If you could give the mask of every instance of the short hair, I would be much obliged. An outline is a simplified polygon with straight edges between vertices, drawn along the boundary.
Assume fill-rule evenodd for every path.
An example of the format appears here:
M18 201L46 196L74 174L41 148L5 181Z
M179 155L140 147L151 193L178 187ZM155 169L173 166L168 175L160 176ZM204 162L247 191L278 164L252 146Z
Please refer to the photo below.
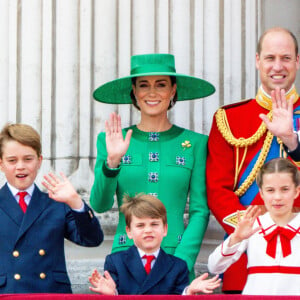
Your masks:
M162 219L164 225L167 224L167 216L166 209L163 203L157 198L151 195L143 194L142 193L132 197L128 195L124 195L123 202L122 206L120 207L120 211L124 214L126 223L129 228L132 220L132 216L139 218L147 218L145 217L151 218Z
M275 27L267 30L262 34L258 42L257 47L257 52L259 56L262 50L262 47L263 41L266 35L271 32L277 32L281 31L285 32L291 36L293 40L295 47L295 51L296 57L298 54L298 42L296 36L289 30L285 28L279 27Z
M286 158L276 158L271 160L264 164L257 174L256 181L259 188L262 188L264 175L268 174L279 173L287 173L291 175L292 176L292 180L296 187L300 185L300 176L298 168L288 159Z
M130 97L135 108L138 108L136 109L140 110L139 105L138 107L137 101L133 92L133 90L131 90L130 95ZM175 104L177 100L177 89L175 94L172 103L171 100L169 105L168 110L172 108ZM175 83L176 85L176 76L169 76L171 81L171 85L174 86ZM136 83L137 77L133 77L131 80L133 85L136 86Z
M41 144L40 136L36 130L29 125L19 123L13 124L9 124L8 122L3 128L0 133L0 156L2 159L3 155L3 148L6 142L10 141L14 141L18 142L23 145L28 146L32 148L36 151L38 158L39 156L40 158L42 149Z

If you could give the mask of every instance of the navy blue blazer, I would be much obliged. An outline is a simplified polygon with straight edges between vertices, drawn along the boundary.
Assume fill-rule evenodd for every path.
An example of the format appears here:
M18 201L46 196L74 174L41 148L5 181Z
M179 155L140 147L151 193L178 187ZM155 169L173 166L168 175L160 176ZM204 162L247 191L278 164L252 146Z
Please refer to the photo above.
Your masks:
M300 160L300 144L298 140L298 144L296 149L292 151L288 152L288 148L284 145L284 148L287 153L292 159L293 160L297 162L299 162ZM300 135L300 132L298 132L298 135Z
M189 274L186 262L181 259L169 254L167 254L161 249L151 272L147 275L137 249L135 246L131 246L129 249L108 255L105 260L104 269L108 271L116 283L118 292L120 294L130 294L134 295L145 294L182 294L185 287L189 285Z
M103 234L99 222L89 207L85 203L85 212L79 213L73 211L65 204L54 201L47 194L40 191L36 185L29 205L25 214L22 211L6 183L0 190L0 293L71 293L71 287L66 268L64 249L64 237L77 244L90 247L99 245L103 239Z

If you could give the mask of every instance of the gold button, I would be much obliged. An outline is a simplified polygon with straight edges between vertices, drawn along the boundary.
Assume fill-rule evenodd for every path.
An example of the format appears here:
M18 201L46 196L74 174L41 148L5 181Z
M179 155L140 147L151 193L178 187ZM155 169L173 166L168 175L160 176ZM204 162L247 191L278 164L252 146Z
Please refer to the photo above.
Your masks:
M12 251L14 252L12 253L14 257L19 257L19 251L15 250L16 251Z
M21 275L19 274L15 274L14 277L15 280L20 280L21 279Z
M45 279L46 278L46 274L44 273L40 273L40 277L41 279Z
M39 255L42 256L46 255L45 254L45 250L44 249L40 249L39 251Z

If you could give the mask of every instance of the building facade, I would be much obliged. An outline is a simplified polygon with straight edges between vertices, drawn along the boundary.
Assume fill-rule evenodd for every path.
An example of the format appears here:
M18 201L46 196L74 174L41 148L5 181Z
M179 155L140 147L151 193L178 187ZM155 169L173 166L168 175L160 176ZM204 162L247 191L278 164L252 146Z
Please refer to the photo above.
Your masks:
M130 56L134 54L155 53L171 53L175 55L177 71L206 79L215 85L216 93L208 98L178 103L170 112L170 118L175 124L205 134L209 133L213 114L220 106L255 96L259 82L255 66L255 55L257 39L265 29L275 26L282 26L291 29L300 40L300 27L299 23L300 1L295 0L261 0L58 0L0 0L0 38L2 42L0 49L0 127L9 122L29 123L41 133L44 159L39 178L51 169L65 172L78 190L88 196L93 182L93 171L96 155L96 139L99 132L104 130L104 122L113 110L121 114L124 127L137 122L140 114L130 105L111 105L99 103L93 100L92 93L95 88L107 81L130 74ZM208 231L208 237L204 243L201 262L205 260L210 247L214 247L222 232L212 218ZM115 212L113 211L101 218L107 234L113 234L112 225L117 223ZM0 182L5 182L2 175ZM297 82L299 88L300 75Z

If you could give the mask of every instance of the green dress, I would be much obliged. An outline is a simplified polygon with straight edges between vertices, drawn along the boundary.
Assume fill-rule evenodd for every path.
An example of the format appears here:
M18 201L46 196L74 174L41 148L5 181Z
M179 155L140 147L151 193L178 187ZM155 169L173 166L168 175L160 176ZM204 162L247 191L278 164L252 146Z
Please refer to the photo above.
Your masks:
M105 133L99 133L97 141L97 158L95 168L95 178L91 193L90 204L97 212L105 212L112 208L114 201L114 195L116 194L119 208L121 206L124 193L134 196L139 193L151 194L159 198L164 204L167 210L168 232L162 243L162 247L167 253L172 254L186 261L188 268L192 271L199 252L203 237L207 227L209 216L209 211L206 198L206 186L205 171L207 151L207 136L188 130L173 125L169 130L162 132L142 132L135 126L123 130L124 137L127 130L132 128L133 132L127 153L123 156L119 169L108 169L106 162L107 154L105 140ZM127 236L125 230L125 219L123 214L119 212L119 222L113 244L112 253L127 249L134 243ZM184 222L184 211L189 198L189 222L186 228Z

